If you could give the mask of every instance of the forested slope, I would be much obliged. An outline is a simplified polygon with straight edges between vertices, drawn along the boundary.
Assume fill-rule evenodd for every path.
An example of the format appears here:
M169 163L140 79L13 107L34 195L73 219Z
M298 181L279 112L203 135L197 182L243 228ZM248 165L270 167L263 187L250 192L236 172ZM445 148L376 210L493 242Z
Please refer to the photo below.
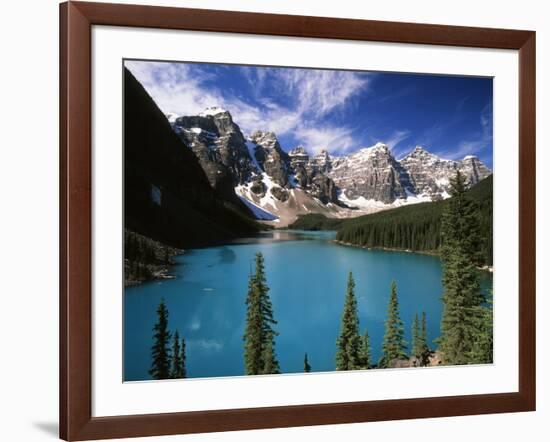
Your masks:
M343 224L346 220L339 218L329 218L324 215L320 214L312 213L314 214L300 215L295 222L288 226L289 229L306 230L312 231L331 230L338 230Z
M415 251L433 252L437 253L441 244L441 215L448 200L424 203L406 206L344 221L338 231L336 239L342 242L365 247L400 249ZM468 196L475 202L478 209L478 217L482 241L480 248L484 257L484 263L492 266L492 175L467 191Z

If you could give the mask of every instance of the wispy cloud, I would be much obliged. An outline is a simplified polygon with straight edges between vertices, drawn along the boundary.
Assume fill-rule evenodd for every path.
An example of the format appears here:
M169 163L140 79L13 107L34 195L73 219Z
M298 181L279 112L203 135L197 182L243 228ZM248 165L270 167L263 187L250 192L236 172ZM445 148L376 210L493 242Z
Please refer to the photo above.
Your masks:
M204 72L200 65L155 62L127 61L126 65L152 97L163 112L181 115L194 115L211 106L220 106L230 111L236 121L246 134L258 129L271 131L280 136L290 134L301 140L308 150L317 151L323 148L333 151L344 151L357 142L352 137L353 129L345 125L336 125L327 120L328 115L352 104L355 97L369 86L370 78L368 74L340 71L270 68L241 67L240 72L249 83L256 103L251 103L213 84L213 74ZM269 83L269 94L264 90Z
M303 145L311 152L316 154L324 149L334 154L342 154L347 152L350 148L357 147L357 143L352 134L352 129L344 127L302 127L299 131L299 138L303 141Z
M465 156L474 154L480 156L484 154L492 148L493 134L492 109L492 103L489 103L484 106L480 114L480 131L473 138L461 141L458 145L458 147L448 148L441 152L441 154L447 157L455 159L460 159Z
M417 136L416 143L417 145L426 146L431 146L440 142L447 132L464 120L463 108L470 97L466 96L457 101L452 116L436 122L434 124Z
M377 101L380 103L383 103L391 101L405 97L414 93L417 91L417 88L413 86L409 86L398 89L389 94L385 95L379 97Z
M218 105L224 98L216 90L206 90L201 87L202 83L206 80L206 76L197 75L197 72L192 73L189 65L178 63L146 62L137 61L126 61L125 66L130 70L151 96L164 113L175 113L181 115L191 115L199 113L207 107Z
M395 130L384 140L378 140L386 143L391 150L393 154L396 158L400 158L411 150L410 142L403 146L402 142L410 138L412 133L408 130Z
M410 137L411 133L407 130L395 130L389 137L386 141L385 141L388 146L392 149L396 148L401 142Z
M360 91L367 87L369 83L368 75L344 71L313 70L295 69L278 70L276 75L281 82L287 93L297 98L296 108L301 113L308 115L324 116L335 109L346 105Z
M452 158L487 151L486 158L492 145L492 108L488 104L479 117L479 126L471 118L476 111L474 101L478 92L467 88L457 93L445 92L438 102L437 112L428 107L425 94L431 94L413 76L407 82L389 83L383 74L332 70L243 66L231 66L189 63L127 61L126 65L145 88L163 112L181 115L196 115L208 107L219 106L228 110L246 135L258 130L273 131L282 140L283 148L287 150L300 143L313 154L325 149L334 154L342 154L378 141L388 144L397 158L416 145L421 145L442 156ZM415 115L413 110L401 110L401 103L419 103L415 108L423 115Z

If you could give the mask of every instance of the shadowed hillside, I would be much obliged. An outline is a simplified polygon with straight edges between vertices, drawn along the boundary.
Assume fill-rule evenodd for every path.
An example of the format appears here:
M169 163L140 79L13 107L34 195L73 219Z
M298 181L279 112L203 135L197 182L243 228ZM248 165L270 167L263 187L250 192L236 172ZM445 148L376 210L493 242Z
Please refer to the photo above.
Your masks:
M124 117L124 136L125 228L174 247L183 248L202 246L257 232L260 226L245 215L247 209L238 202L224 200L212 189L195 155L175 134L166 118L144 89L129 71L125 69L124 92L125 96Z

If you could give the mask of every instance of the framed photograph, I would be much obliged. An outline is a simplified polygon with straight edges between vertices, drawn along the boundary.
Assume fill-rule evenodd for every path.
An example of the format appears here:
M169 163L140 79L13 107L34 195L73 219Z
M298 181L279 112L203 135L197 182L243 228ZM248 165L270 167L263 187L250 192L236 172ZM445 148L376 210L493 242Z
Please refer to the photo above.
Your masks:
M60 5L60 133L61 145L60 436L67 441L525 411L535 410L535 32L131 5L70 2Z

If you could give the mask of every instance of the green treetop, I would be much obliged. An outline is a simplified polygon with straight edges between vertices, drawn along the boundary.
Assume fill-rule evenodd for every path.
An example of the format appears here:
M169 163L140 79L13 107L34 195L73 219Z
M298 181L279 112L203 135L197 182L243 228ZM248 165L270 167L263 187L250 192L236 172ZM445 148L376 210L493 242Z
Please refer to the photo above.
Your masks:
M345 299L344 308L341 321L341 327L340 334L337 341L336 370L352 370L361 368L361 339L359 333L359 322L357 308L357 302L354 291L355 283L351 271L348 277L347 289Z
M247 314L245 332L243 338L245 342L245 370L246 374L262 374L279 373L279 366L275 352L275 338L277 334L273 327L276 323L274 316L265 274L264 259L262 253L257 253L255 257L255 274L251 275L249 279L249 284L246 302L247 308Z
M470 353L470 362L476 364L487 364L493 362L493 306L492 293L490 293L489 298L486 305L478 307L479 313L476 317L479 317L478 332L474 340L474 344Z
M387 318L385 322L385 332L383 340L382 351L383 354L378 366L386 368L390 367L393 361L397 359L407 359L406 348L407 350L407 344L404 338L404 326L399 314L399 307L397 293L397 286L394 280L391 285L387 314Z
M309 364L308 357L307 353L305 353L304 358L304 372L308 373L311 372L311 365Z
M421 340L421 335L420 322L418 314L415 314L412 327L412 349L411 356L420 357L423 350Z
M442 240L441 255L443 266L443 282L444 292L442 297L444 308L441 324L441 335L438 341L445 364L456 365L472 363L472 354L476 340L481 332L480 328L482 323L483 312L481 308L485 301L480 289L479 277L476 267L480 260L479 246L480 242L479 225L474 203L466 196L465 181L464 175L457 171L456 177L451 180L451 198L442 215Z
M170 378L170 354L169 343L171 335L168 329L168 312L164 300L161 301L157 309L157 321L153 329L153 345L151 349L152 363L149 373L154 379L166 379Z
M361 340L361 353L360 351L361 364L363 368L368 369L372 365L371 358L371 354L370 339L367 328Z
M184 363L183 361L185 349L180 347L180 336L177 330L174 333L172 348L172 360L171 377L174 379L180 379L184 377ZM186 344L182 339L182 346Z

